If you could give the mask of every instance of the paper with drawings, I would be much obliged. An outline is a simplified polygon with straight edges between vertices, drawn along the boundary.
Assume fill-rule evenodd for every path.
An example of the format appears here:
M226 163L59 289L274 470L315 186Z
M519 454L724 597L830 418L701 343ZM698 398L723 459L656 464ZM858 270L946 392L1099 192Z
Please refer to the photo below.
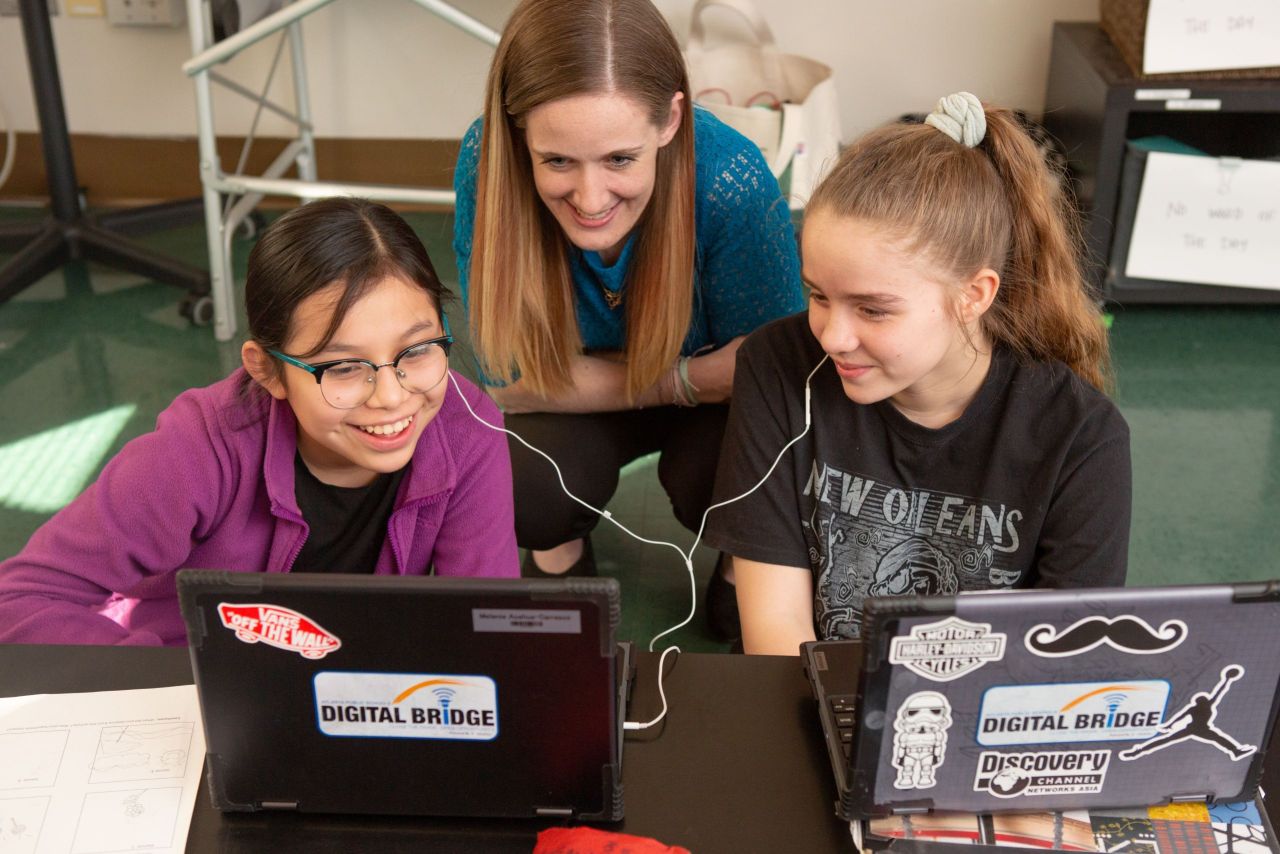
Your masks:
M138 851L183 853L206 752L195 686L189 685L168 688L0 698L0 854L105 854Z
M1280 4L1273 0L1149 0L1143 56L1143 72L1149 74L1280 66Z
M1148 154L1125 271L1126 277L1280 290L1280 162L1204 157L1156 152Z

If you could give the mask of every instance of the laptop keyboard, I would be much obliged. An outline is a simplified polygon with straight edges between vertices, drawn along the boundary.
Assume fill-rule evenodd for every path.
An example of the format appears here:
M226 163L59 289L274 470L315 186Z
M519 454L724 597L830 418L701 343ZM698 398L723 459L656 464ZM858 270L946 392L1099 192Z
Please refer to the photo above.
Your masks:
M827 698L837 729L843 754L847 759L850 754L855 725L855 716L854 712L856 695L834 695Z

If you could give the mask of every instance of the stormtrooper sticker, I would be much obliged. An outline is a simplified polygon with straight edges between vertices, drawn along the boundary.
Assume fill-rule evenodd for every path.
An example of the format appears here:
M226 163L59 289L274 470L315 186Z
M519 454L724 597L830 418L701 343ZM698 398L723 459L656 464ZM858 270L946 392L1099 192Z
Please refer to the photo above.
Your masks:
M936 785L936 770L944 763L948 728L952 725L951 708L945 696L935 691L921 691L910 695L899 708L894 725L892 765L899 771L893 786L899 789L924 789Z
M989 661L1000 661L1004 656L1006 634L992 632L990 624L968 622L953 615L941 621L913 626L908 636L894 637L891 642L889 657L890 664L901 665L920 676L938 682L951 681L974 671Z

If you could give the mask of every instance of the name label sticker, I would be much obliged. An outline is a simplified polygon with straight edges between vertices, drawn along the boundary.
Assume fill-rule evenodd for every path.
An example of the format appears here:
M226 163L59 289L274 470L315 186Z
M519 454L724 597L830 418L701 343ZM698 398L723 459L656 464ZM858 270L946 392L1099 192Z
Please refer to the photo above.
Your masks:
M369 737L488 741L495 739L500 731L496 683L488 677L475 675L368 673L323 671L313 678L318 729L326 735L342 737Z
M1214 98L1187 98L1185 99L1170 99L1165 102L1165 110L1176 111L1219 111L1221 107L1221 100Z
M1140 88L1135 90L1134 97L1136 101L1160 101L1174 99L1191 99L1193 90L1171 88L1167 89L1149 88Z
M994 746L1103 741L1135 741L1151 737L1162 723L1170 692L1169 682L1162 680L1132 680L1126 681L996 686L984 692L978 722L977 742L983 746Z
M569 634L581 634L581 612L577 610L523 609L472 609L473 632Z

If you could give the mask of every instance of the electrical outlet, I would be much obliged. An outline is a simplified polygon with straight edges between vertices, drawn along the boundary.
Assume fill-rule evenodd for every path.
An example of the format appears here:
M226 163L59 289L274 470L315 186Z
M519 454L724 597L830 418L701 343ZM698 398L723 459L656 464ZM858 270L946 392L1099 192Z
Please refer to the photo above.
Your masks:
M183 0L106 0L106 16L109 24L120 26L148 26L175 27L186 26L186 7Z

